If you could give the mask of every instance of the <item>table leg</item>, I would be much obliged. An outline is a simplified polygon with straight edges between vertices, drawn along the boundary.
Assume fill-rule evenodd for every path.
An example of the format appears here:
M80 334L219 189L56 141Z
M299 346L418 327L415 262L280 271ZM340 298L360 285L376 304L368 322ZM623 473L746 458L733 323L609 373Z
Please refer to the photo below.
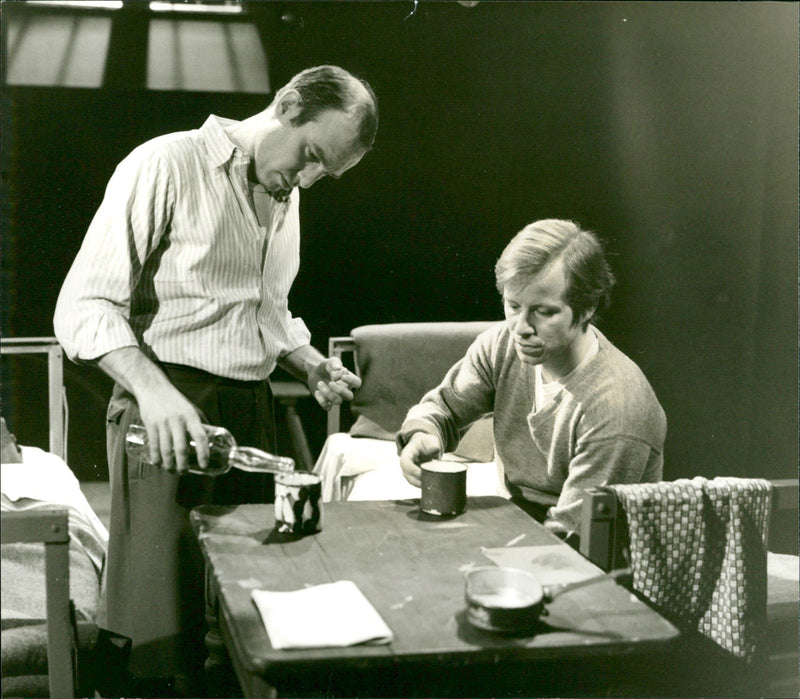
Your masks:
M217 603L210 574L206 568L205 579L205 616L208 628L205 638L205 643L208 655L204 665L206 672L212 671L220 665L229 664L229 661L222 636L219 629L217 614Z
M208 655L204 664L208 696L219 697L235 697L240 695L241 690L235 677L229 655L219 625L218 602L210 572L206 567L205 584L205 617L208 628L204 641Z

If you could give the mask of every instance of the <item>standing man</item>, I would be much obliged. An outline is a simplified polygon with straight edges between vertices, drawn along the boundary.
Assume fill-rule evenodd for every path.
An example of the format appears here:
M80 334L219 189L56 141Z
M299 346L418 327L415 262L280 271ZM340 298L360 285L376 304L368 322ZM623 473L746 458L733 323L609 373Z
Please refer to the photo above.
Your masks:
M377 100L370 86L337 66L319 66L301 72L277 92L267 109L240 122L210 116L200 129L158 137L137 148L118 165L61 291L54 318L55 333L71 360L97 365L116 382L106 418L112 505L106 591L108 628L133 638L132 671L142 677L176 678L196 676L203 638L203 565L189 525L189 510L200 503L270 502L272 477L232 472L216 479L186 474L188 441L195 441L201 467L208 463L208 443L201 423L226 426L240 443L275 451L272 400L268 379L277 364L304 381L324 409L350 399L361 381L334 358L327 359L310 345L310 331L288 310L288 295L299 268L299 191L325 176L339 178L372 148L378 124ZM124 448L124 435L133 421L147 428L151 463L128 463Z
M398 435L401 468L408 482L419 487L420 464L455 448L462 430L483 415L493 412L495 460L513 501L564 538L578 530L583 489L593 486L661 480L667 418L642 371L592 324L598 312L607 308L614 279L598 239L572 222L552 219L531 223L511 240L495 266L496 280L502 299L506 321L482 333L440 384L411 409Z

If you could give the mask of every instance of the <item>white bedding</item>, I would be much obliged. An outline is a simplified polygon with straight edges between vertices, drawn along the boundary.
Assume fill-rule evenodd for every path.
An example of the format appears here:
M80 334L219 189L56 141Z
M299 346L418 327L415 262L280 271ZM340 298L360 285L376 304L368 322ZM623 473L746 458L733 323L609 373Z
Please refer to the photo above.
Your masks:
M321 476L324 501L408 499L419 498L420 490L406 481L400 467L396 444L392 441L352 436L346 433L334 433L327 438L313 472ZM500 477L495 462L467 462L467 492L469 496L495 495L510 497Z
M87 521L100 541L107 547L108 541L108 531L99 519L81 490L79 482L67 464L59 456L35 447L21 446L22 463L3 463L0 467L0 485L3 495L13 502L25 498L58 504L73 508Z
M69 556L70 564L70 595L75 605L79 619L92 620L98 615L103 573L108 543L108 533L82 492L78 481L65 462L58 456L34 447L21 447L22 463L3 463L0 467L1 508L3 512L28 512L62 507L67 509L70 537ZM44 572L44 546L40 543L9 543L2 546L2 583L0 587L0 604L4 626L9 619L40 619L45 617Z

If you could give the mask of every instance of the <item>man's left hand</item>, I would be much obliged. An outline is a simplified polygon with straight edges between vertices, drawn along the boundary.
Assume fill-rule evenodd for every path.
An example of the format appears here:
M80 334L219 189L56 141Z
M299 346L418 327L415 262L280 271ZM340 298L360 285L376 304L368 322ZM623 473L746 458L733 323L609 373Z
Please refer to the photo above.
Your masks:
M361 379L342 365L341 359L335 357L330 357L316 365L309 375L308 386L318 403L326 410L330 410L333 405L338 405L347 400L352 400L354 390L360 387Z

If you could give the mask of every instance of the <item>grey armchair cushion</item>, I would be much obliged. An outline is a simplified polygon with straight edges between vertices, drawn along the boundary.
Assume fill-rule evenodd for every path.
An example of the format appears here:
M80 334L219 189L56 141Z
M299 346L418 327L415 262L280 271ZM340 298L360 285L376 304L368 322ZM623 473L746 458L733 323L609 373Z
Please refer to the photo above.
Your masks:
M409 409L420 400L425 393L439 384L451 366L461 359L470 345L479 334L494 325L496 321L476 321L472 322L445 322L399 323L361 326L352 331L362 383L352 402L352 409L357 419L350 430L351 436L394 440ZM475 424L464 435L457 453L467 459L477 461L490 461L493 457L491 419L484 419Z

